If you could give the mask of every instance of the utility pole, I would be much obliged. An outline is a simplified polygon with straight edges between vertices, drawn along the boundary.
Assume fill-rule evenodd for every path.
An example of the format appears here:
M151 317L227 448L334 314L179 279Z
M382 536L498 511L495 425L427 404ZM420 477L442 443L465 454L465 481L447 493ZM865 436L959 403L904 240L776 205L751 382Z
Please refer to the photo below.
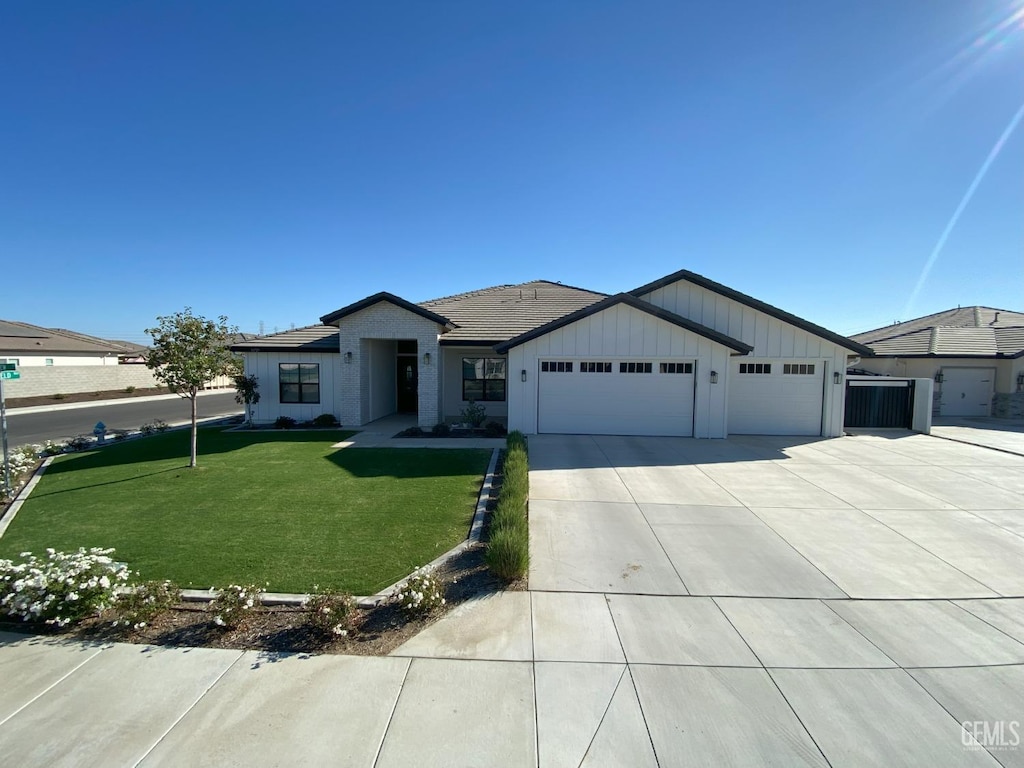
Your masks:
M0 377L0 432L2 432L2 443L4 470L4 486L5 496L9 497L11 493L11 481L10 464L8 440L8 431L4 390L4 377Z

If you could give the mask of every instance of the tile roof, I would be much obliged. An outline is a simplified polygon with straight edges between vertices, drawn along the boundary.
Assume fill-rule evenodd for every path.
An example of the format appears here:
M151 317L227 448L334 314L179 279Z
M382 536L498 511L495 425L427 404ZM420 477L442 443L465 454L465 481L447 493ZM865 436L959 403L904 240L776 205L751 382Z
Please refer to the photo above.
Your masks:
M0 320L0 353L29 354L64 353L86 355L112 355L123 354L126 350L113 342L61 329L50 329L16 321Z
M263 336L252 336L231 346L232 351L279 351L290 350L319 352L340 352L339 330L336 326L322 325L312 325Z
M1024 354L1024 313L982 306L970 306L951 309L855 335L851 338L868 345L877 356L1012 357Z
M421 307L450 319L457 327L441 336L441 344L463 344L473 342L493 344L511 339L606 298L605 294L545 280L537 280L518 284L497 286L435 299L418 303Z

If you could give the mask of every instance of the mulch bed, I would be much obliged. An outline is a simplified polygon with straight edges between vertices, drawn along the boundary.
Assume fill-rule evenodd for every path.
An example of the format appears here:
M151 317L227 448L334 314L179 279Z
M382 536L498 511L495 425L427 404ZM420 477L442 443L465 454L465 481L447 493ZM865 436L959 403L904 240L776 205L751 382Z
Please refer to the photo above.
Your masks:
M225 629L214 624L213 615L205 604L184 603L161 615L141 631L112 626L110 616L90 619L65 630L0 620L0 630L54 636L81 641L124 642L161 646L200 647L278 652L361 655L385 655L465 601L501 590L526 590L526 580L509 584L491 575L483 560L490 523L490 514L496 505L504 456L501 452L496 470L481 542L471 547L433 572L446 586L444 608L422 617L412 617L392 602L359 611L347 636L326 635L306 623L304 608L285 606L265 607L252 612L237 629Z
M127 399L146 396L171 394L164 386L155 388L138 388L129 393L124 390L102 391L83 393L75 393L58 396L52 395L35 396L18 398L7 398L6 403L8 408L28 407L119 399ZM229 392L234 390L225 389L224 392Z

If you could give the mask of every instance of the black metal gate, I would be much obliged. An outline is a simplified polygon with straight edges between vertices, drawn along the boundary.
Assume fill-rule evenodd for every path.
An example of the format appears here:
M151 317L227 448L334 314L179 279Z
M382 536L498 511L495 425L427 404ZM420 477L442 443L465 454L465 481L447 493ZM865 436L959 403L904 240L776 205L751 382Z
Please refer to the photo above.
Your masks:
M911 429L913 420L913 407L915 384L914 380L893 380L885 378L876 380L848 380L846 390L845 427L876 428L898 428Z

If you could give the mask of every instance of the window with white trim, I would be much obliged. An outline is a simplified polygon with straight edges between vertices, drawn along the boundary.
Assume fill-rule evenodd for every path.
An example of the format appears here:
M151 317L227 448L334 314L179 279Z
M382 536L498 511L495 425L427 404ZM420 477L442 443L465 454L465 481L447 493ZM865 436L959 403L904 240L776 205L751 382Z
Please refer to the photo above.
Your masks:
M612 362L595 362L585 361L580 363L580 373L612 373Z
M662 362L660 365L660 373L667 374L693 374L693 363L668 363Z
M771 374L771 363L740 363L739 368L739 374Z
M783 373L785 375L813 375L815 372L815 364L807 364L803 363L799 364L795 364L785 363Z
M573 361L541 361L541 371L546 372L573 373Z

